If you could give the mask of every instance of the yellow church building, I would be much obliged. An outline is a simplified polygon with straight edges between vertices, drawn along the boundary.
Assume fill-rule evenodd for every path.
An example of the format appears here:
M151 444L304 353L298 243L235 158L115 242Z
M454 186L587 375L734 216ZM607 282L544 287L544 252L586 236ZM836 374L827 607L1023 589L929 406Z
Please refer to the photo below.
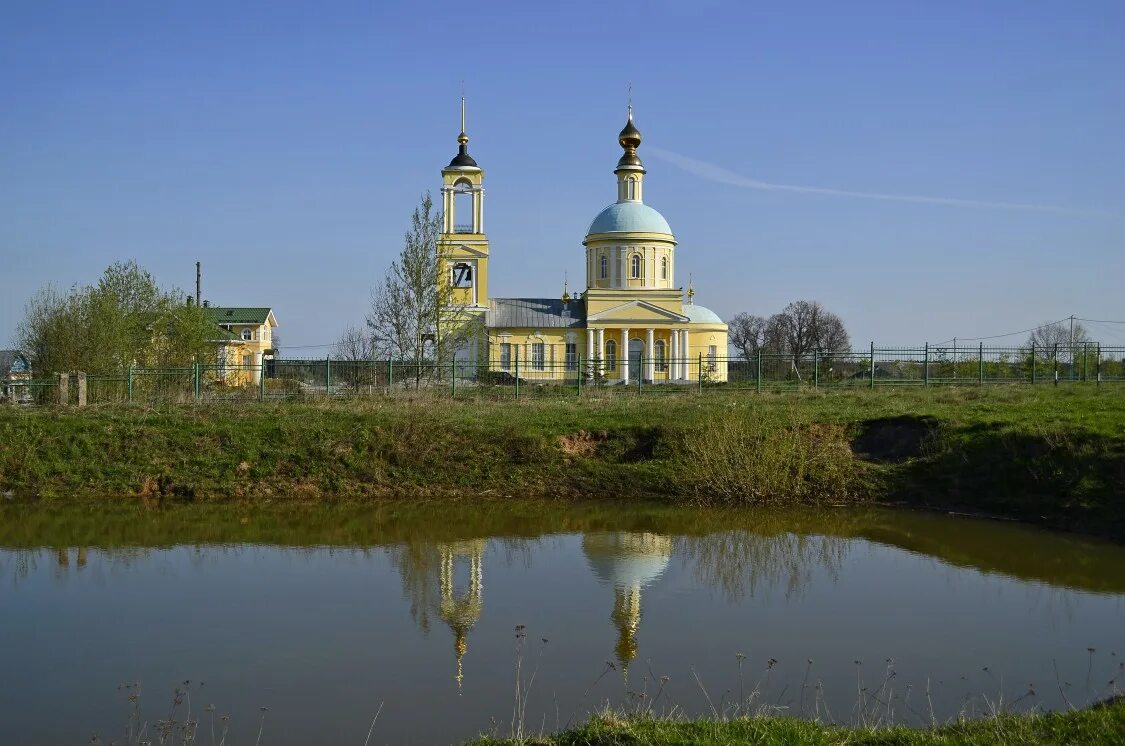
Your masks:
M561 298L498 298L489 296L488 275L490 247L484 224L484 171L468 153L462 99L462 128L458 136L459 152L442 172L443 229L439 249L445 261L444 281L449 282L461 316L483 321L483 334L462 347L458 357L532 381L573 378L579 373L610 384L637 381L672 384L694 382L701 376L710 381L726 381L727 325L712 311L695 303L690 285L686 293L676 281L676 239L665 217L643 201L645 168L637 153L643 137L633 122L632 106L617 140L624 151L615 168L617 200L596 215L583 239L587 289L572 298L565 288Z

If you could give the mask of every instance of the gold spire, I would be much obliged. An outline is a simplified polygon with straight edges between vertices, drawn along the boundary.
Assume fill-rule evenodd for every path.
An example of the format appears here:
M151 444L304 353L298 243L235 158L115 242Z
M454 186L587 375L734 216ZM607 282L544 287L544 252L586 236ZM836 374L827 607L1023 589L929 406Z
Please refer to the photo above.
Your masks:
M568 306L572 299L568 291L568 285L566 272L564 270L564 288L563 293L561 299L564 306Z
M693 304L693 300L695 292L692 279L689 273L689 281L687 293L687 299L688 304Z

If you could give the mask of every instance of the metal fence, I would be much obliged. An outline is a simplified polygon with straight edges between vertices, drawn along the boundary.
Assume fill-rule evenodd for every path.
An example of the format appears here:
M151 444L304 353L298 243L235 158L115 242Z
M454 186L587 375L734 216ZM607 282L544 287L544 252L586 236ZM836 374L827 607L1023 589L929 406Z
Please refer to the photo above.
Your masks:
M1125 346L1110 347L1092 344L1069 347L875 347L863 351L825 352L817 350L800 355L757 352L748 356L645 360L644 355L627 361L576 358L564 361L522 360L517 354L503 366L459 361L446 363L381 360L292 359L267 361L263 366L230 367L198 364L178 369L132 368L118 374L86 375L85 399L90 405L124 403L152 405L181 403L303 400L399 394L502 398L601 395L669 394L744 391L941 386L1113 384L1125 382ZM59 404L61 392L57 375L53 379L16 381L5 384L4 400L19 404ZM68 403L76 403L76 386L68 386Z

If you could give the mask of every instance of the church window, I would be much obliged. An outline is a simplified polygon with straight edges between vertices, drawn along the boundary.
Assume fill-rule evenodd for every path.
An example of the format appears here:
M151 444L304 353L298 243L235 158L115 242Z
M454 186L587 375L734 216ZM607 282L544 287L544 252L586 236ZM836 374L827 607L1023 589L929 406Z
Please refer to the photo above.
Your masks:
M577 354L577 344L572 342L567 342L565 348L565 360L566 370L571 371L577 370L578 361Z
M615 371L617 367L617 343L613 340L608 340L605 344L605 370Z
M665 341L661 340L656 340L654 346L654 354L655 370L663 372L667 370Z
M541 342L536 342L531 344L531 363L534 370L542 371L545 367L545 343Z
M509 343L500 343L500 366L502 370L510 370L512 366L512 345Z
M637 181L635 177L630 177L627 181L627 199L632 200L636 200L636 189Z
M631 271L630 276L634 279L638 279L642 277L642 258L639 253L631 256Z
M661 260L661 279L666 280L668 279L668 258L664 256Z
M600 258L600 262L599 275L600 279L606 279L608 275L608 258L603 254Z
M708 348L708 370L714 373L717 369L717 345L710 345Z
M251 368L252 360L252 356L249 354L242 354L242 365L243 369L249 370Z
M248 328L242 330L241 335L241 339L245 341L251 341L253 338L253 331Z

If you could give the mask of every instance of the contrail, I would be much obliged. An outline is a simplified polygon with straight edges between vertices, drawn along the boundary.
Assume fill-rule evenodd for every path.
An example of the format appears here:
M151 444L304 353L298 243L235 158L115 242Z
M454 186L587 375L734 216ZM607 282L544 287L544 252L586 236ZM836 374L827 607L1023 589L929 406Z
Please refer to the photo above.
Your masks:
M709 162L699 160L657 147L650 146L645 149L653 155L703 179L745 188L893 201L966 207L1053 212L1060 213L1107 216L1114 213L1041 204L998 202L931 196L878 193L772 183L746 177Z

